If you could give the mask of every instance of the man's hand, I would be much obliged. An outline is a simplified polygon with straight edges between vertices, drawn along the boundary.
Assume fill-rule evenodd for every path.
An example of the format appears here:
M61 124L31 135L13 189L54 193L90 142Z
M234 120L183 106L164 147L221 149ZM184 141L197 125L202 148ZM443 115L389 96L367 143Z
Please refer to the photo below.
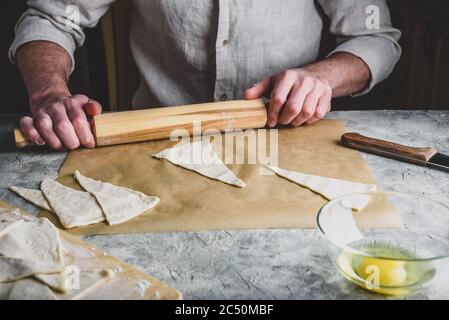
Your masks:
M331 108L332 88L328 81L319 77L315 74L304 69L299 68L284 71L270 78L257 83L251 88L245 91L245 96L248 100L258 98L271 87L271 99L268 110L268 127L274 127L279 123L282 125L291 125L297 127L304 123L311 124L323 118Z
M245 91L245 99L255 99L271 91L270 102L268 110L268 126L273 127L278 124L285 125L299 126L305 123L310 124L322 119L331 108L331 98L349 95L359 91L366 87L370 81L371 75L369 68L365 62L353 54L343 52L337 53L326 59L306 66L302 68L286 70L260 82Z
M87 97L83 95L76 95L72 96L64 95L55 95L48 98L38 99L35 101L30 101L30 105L32 113L32 117L23 117L20 122L20 126L22 131L29 140L39 145L43 145L47 143L51 148L58 150L62 150L66 148L72 150L82 146L87 148L91 148L95 147L95 142L87 116L92 116L101 113L101 105L97 102L91 100Z
M47 144L52 148L58 150L75 149L81 146L89 148L95 147L95 141L89 124L88 117L101 113L101 108L100 104L83 95L71 95L67 83L71 66L71 60L69 54L61 47L55 43L44 41L33 41L23 45L16 51L16 60L29 94L32 117L25 117L21 119L20 126L26 137L33 142L40 145Z

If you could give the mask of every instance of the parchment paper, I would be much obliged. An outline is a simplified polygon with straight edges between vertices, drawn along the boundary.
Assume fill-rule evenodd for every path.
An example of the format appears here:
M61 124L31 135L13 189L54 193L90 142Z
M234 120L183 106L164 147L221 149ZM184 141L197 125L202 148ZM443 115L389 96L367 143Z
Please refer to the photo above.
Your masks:
M326 202L324 198L308 190L275 175L265 176L260 174L261 165L227 165L238 177L247 183L247 188L236 188L217 181L209 179L164 161L152 158L151 154L177 144L169 139L151 142L105 147L88 150L83 149L70 152L60 171L58 181L68 186L79 189L81 187L72 179L76 169L86 176L143 192L151 196L158 196L162 200L157 207L126 223L110 227L104 223L66 230L70 233L80 235L155 232L195 231L234 229L296 229L316 227L316 216L319 210ZM314 125L297 128L279 129L279 166L289 170L365 183L376 183L375 178L357 151L340 146L339 141L345 130L341 121L325 120ZM398 227L398 216L388 210L376 210L376 216L368 219L367 226L375 228ZM45 211L41 213L57 225L61 225L53 214Z

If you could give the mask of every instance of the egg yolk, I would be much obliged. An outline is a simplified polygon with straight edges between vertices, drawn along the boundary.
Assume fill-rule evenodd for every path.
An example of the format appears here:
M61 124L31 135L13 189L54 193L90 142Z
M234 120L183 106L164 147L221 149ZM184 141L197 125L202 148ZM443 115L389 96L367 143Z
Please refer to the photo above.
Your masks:
M379 285L384 286L397 286L402 285L406 281L407 273L405 267L404 269L405 262L401 261L388 260L373 258L366 257L362 257L357 270L358 274L365 279L372 278L378 276Z

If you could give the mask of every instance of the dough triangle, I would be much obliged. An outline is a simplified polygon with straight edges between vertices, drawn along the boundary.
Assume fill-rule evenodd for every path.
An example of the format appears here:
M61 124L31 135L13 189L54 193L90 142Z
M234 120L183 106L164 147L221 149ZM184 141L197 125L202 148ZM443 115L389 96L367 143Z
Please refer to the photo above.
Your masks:
M50 288L36 280L32 278L27 278L17 281L4 283L0 283L0 300L58 300L54 294Z
M5 222L0 220L0 237L4 234L11 231L14 227L18 226L22 221L21 220L13 221L9 221Z
M0 208L0 237L4 234L11 231L11 229L17 226L24 221L31 221L28 217L21 215L15 210L11 210Z
M94 292L97 288L102 286L106 282L114 278L115 274L113 270L107 269L95 269L91 270L80 270L79 275L79 287L70 289L70 288L63 293L59 292L54 293L58 300L77 300L84 299L84 297ZM69 286L71 285L69 282Z
M191 143L178 145L172 148L166 149L152 156L159 159L165 159L176 165L196 172L206 177L224 182L231 185L243 188L247 185L241 180L227 167L223 163L214 151L209 141L198 141Z
M55 292L50 284L41 280L43 279L27 278L10 282L0 283L0 300L77 300L82 299L95 291L99 287L114 277L114 271L107 269L96 269L94 270L90 270L80 271L79 275L79 287L71 289L64 287L64 292ZM51 277L49 274L46 278Z
M363 192L372 192L377 190L376 185L353 182L337 179L305 174L298 172L285 170L277 167L267 166L266 167L274 172L278 175L291 181L301 186L305 187L329 200L335 199L339 197L347 194Z
M66 228L70 228L98 223L105 220L103 213L95 198L89 193L76 190L65 186L53 180L46 179L41 183L41 188L53 211L58 217L62 224Z
M63 272L51 274L35 274L34 277L36 279L50 288L55 291L63 293L67 291L67 281L68 283L67 277L65 271L63 271Z
M107 222L111 225L119 224L127 221L156 206L159 201L158 197L147 196L146 194L123 187L116 186L109 183L103 182L86 177L75 171L75 178L82 187L85 190L94 196L100 205L106 218Z
M16 209L6 209L0 208L0 221L3 222L27 221L35 221L34 217L27 216L21 213L20 210Z
M39 219L35 221L23 221L8 232L3 233L0 238L0 282L9 281L20 279L37 274L42 274L57 273L64 270L64 260L58 230L46 219Z
M52 212L52 210L47 200L41 190L28 189L14 186L9 188L9 189L17 194L26 200L40 208L41 208L47 211Z

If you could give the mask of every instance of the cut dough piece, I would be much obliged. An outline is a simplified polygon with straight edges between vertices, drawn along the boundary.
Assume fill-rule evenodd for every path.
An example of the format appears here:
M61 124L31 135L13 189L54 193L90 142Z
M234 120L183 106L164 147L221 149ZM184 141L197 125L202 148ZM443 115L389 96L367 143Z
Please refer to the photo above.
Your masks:
M53 294L52 290L45 285L32 278L28 278L16 281L4 283L0 283L0 300L57 300L56 296Z
M30 217L23 214L17 209L6 209L0 208L0 221L3 222L27 221L35 221L35 217Z
M86 177L75 171L75 178L85 191L89 192L94 196L101 207L108 223L111 225L119 224L127 221L156 206L159 201L159 197L152 197L137 191L136 191L123 187L116 186L109 183L103 182Z
M236 177L234 173L227 167L223 163L214 151L209 141L197 141L197 142L182 144L176 146L172 148L166 149L152 156L159 159L165 159L174 164L198 173L209 178L221 181L230 185L236 186L242 188L247 186L243 181Z
M363 239L364 237L355 219L353 211L351 207L345 207L340 204L342 203L337 203L329 209L328 213L323 217L323 222L325 222L321 226L328 237L332 239L336 242L340 244L347 245Z
M114 271L107 269L95 269L97 270L80 271L79 275L74 275L75 277L73 283L68 284L75 287L63 293L54 292L45 284L33 278L27 278L11 282L0 283L0 300L75 300L80 299L93 292L104 283L114 277Z
M52 210L47 200L41 190L28 189L14 186L9 188L9 189L17 194L26 200L40 208L41 208L50 212L52 212Z
M18 226L25 221L31 221L35 222L36 220L25 216L18 213L13 210L5 211L0 208L0 237L8 232L11 232L12 229ZM48 274L38 274L34 275L35 278L49 286L51 288L60 291L65 291L65 275L63 271L62 273Z
M366 207L370 200L370 197L367 195L352 195L342 200L341 201L340 205L344 208L349 209L353 209L357 211L361 211Z
M5 234L15 227L19 225L22 221L23 220L11 221L13 222L9 221L8 222L2 221L0 219L0 237L4 234Z
M277 167L267 166L266 167L274 172L278 175L302 186L305 187L329 200L335 199L339 197L347 194L363 192L373 192L377 189L376 185L353 182L337 179L305 174L298 172L281 169Z
M64 293L55 293L56 297L61 300L75 300L82 299L86 295L91 293L107 281L114 278L115 274L112 270L108 269L95 269L93 270L81 270L78 275L73 275L79 279L73 278L74 282L70 282L69 286L73 286L73 289L68 290Z
M41 275L35 275L35 278L52 289L58 291L54 293L58 299L68 300L71 299L80 299L94 290L106 281L113 278L115 274L111 269L103 269L83 270L83 265L76 265L69 267L63 272L58 274Z
M26 221L30 221L30 218L23 215L19 213L17 209L11 210L0 208L0 237L4 234L8 232L13 228L19 225L21 222Z
M39 219L35 221L23 221L8 232L2 234L0 238L0 282L11 281L20 279L37 274L41 274L57 273L64 270L64 260L58 230L46 219Z
M70 228L98 223L104 221L104 216L102 211L96 200L90 193L76 190L65 186L53 180L46 179L41 183L41 188L53 211L58 217L62 224L66 228Z
M48 274L38 274L34 275L35 278L52 289L63 293L67 291L67 282L68 282L65 270L64 271L60 273Z

